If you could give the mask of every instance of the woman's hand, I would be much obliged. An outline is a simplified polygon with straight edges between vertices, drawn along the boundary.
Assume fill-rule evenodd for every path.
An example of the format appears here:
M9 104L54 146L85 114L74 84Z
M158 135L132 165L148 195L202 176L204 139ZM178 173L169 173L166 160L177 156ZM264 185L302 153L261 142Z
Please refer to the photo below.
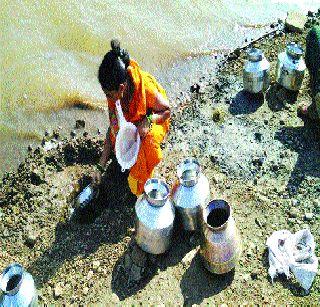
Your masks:
M148 133L149 131L149 123L146 117L144 117L142 121L137 125L137 130L139 134L141 139L144 139Z
M92 185L97 188L98 187L100 186L101 182L101 173L100 171L96 171L91 174L92 180Z

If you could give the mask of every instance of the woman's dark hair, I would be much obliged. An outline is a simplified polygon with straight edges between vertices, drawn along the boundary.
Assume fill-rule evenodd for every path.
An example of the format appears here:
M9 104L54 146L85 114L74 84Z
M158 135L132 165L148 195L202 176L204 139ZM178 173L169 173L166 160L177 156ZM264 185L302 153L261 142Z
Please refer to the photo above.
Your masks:
M102 88L107 91L118 90L120 85L121 84L127 81L128 75L127 70L127 66L128 68L130 62L130 58L128 52L120 47L120 41L113 39L111 42L111 50L105 55L103 60L99 68L98 74L98 78Z

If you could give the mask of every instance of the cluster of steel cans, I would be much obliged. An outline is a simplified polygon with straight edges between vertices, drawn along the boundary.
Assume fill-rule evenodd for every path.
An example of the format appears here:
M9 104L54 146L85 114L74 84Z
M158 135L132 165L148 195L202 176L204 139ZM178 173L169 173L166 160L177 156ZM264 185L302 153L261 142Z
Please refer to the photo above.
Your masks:
M203 260L205 267L211 272L217 274L223 274L232 270L236 265L240 256L241 248L240 236L234 221L231 208L227 202L223 200L210 200L210 189L208 180L205 175L201 172L201 168L197 160L193 158L186 158L177 168L177 175L178 179L171 191L168 185L162 180L154 178L148 180L145 185L145 192L137 201L135 206L136 220L136 242L145 252L153 254L160 254L164 253L169 249L172 242L173 229L175 225L182 228L186 231L197 231L201 233L202 240L200 248L200 254Z
M292 42L287 45L286 50L278 55L276 71L276 82L288 90L293 91L299 91L303 82L306 66L303 57L303 50L301 46ZM251 93L259 93L264 92L270 87L270 64L260 49L252 48L247 51L247 60L244 65L243 72L243 82L244 90Z
M210 192L209 181L203 173L197 160L193 158L186 158L177 168L177 180L171 191L165 181L155 178L150 179L145 183L144 194L140 196L135 205L136 231L136 242L145 252L153 254L161 254L166 252L172 244L174 226L180 227L189 232L201 232L202 241L200 248L200 254L205 267L211 272L217 274L223 274L232 270L237 264L241 250L240 236L234 221L231 208L225 200L210 200ZM37 306L37 293L33 277L18 264L12 264L5 269L0 277L0 306Z

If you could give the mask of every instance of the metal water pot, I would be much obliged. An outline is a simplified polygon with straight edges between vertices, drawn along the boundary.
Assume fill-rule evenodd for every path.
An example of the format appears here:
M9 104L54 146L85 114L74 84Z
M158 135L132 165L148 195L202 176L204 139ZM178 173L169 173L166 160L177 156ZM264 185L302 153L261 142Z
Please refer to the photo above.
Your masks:
M93 199L97 197L98 193L99 192L95 189L94 188L92 184L89 184L89 185L85 187L75 200L74 202L74 206L73 206L75 210L80 210L86 208L91 203Z
M200 254L203 260L205 267L211 272L217 274L223 274L229 272L237 265L241 251L241 245L240 236L234 220L232 216L232 211L228 203L223 200L212 200L202 212L202 233L203 237L200 249Z
M247 60L244 65L243 72L243 82L244 90L251 93L258 93L266 91L269 87L270 83L270 64L265 57L261 50L256 48L250 48L247 53Z
M25 271L21 265L15 263L7 267L3 272L0 278L0 306L7 307L25 307L29 306L30 307L37 306L37 295L35 286L33 278L30 274Z
M169 249L171 243L175 214L175 209L169 196L170 192L168 185L163 180L152 178L147 181L144 187L144 193L138 199L135 206L136 222L136 242L144 251L153 254L161 254L165 252Z
M205 175L201 172L201 168L197 160L193 158L186 158L177 168L177 174L179 179L176 183L173 188L172 196L173 202L181 219L184 229L188 231L194 231L199 229L201 208L206 206L210 197L210 193L209 182Z
M277 82L285 88L289 90L295 91L299 91L301 87L306 67L305 63L302 57L303 53L302 47L295 43L289 43L287 46L286 51L280 54L279 54L277 63L276 74L276 78Z

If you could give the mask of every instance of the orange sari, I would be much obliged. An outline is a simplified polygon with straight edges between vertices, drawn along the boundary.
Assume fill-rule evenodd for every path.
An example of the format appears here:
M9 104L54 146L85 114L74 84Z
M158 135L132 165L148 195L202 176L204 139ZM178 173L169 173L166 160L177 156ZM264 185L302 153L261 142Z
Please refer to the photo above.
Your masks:
M128 183L131 190L135 195L139 195L143 193L145 182L152 177L154 168L162 159L162 153L160 145L169 129L169 119L161 124L155 124L153 123L146 137L142 140L136 163L132 167L129 174ZM128 112L124 113L125 119L130 122L135 123L141 121L146 115L148 111L153 109L156 99L157 93L159 93L167 100L166 92L157 82L155 78L148 73L141 70L139 66L135 61L131 60L128 68L128 72L133 81L134 87L134 91L133 96L129 104ZM116 135L119 129L118 122L117 122L115 102L109 101L108 99L109 116L110 120L110 139L114 150Z

